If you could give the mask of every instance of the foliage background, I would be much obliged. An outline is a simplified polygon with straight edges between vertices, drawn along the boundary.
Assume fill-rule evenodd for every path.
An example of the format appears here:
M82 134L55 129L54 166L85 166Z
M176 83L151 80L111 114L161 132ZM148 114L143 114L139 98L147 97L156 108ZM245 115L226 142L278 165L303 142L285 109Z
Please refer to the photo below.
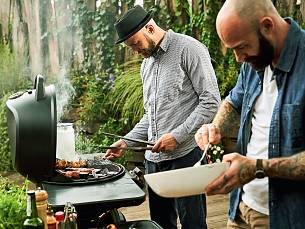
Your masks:
M122 135L128 132L141 117L143 113L142 90L141 81L139 73L141 59L122 45L115 45L116 35L114 24L117 19L135 4L135 0L102 0L98 6L95 0L68 0L61 2L65 8L69 2L69 7L72 7L72 21L67 21L62 30L75 31L80 38L83 57L82 63L72 60L67 67L67 76L75 90L75 95L68 105L62 121L74 122L78 134L77 150L92 152L99 150L99 146L109 144L115 140L107 138L102 132L110 132ZM205 44L209 49L222 97L225 97L235 84L239 70L240 65L236 62L232 51L223 48L215 30L215 22L216 16L224 0L144 0L143 5L147 10L151 9L155 11L154 19L165 30L171 29L178 32L190 35ZM9 155L9 148L7 136L5 112L5 101L8 95L20 90L31 87L32 72L28 65L28 56L21 58L16 58L12 41L13 24L8 20L7 36L0 33L0 89L1 106L0 115L1 140L0 153L1 164L0 170L8 170L12 168ZM304 24L301 8L295 1L272 0L282 16L291 16L301 24ZM51 38L52 31L46 31L50 27L45 27L52 18L44 18L41 22L41 30L46 33L42 35L44 52L48 52L47 45ZM41 14L50 15L49 10L42 7L52 7L47 0L43 0L38 10ZM46 76L50 83L56 82L55 76ZM25 5L18 1L17 6L21 13ZM63 31L56 31L55 35L60 36ZM48 65L48 58L44 62L44 66Z
M12 170L13 167L10 158L10 151L8 135L7 131L6 112L6 106L5 104L9 96L14 92L20 90L24 90L30 87L30 82L28 76L29 76L27 71L24 71L24 61L21 59L16 57L10 50L9 45L5 42L0 42L0 162L0 171L7 171Z

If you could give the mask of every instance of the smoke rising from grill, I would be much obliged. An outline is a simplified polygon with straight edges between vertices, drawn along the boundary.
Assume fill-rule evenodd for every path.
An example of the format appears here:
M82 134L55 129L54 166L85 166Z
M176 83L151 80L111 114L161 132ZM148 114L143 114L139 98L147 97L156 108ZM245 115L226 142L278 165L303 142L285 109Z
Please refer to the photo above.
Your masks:
M65 111L65 109L69 102L71 98L75 95L75 91L71 83L67 78L67 73L65 68L62 68L59 73L58 78L58 84L57 82L55 86L56 88L56 95L57 105L56 103L57 111L57 122L59 122L61 121Z

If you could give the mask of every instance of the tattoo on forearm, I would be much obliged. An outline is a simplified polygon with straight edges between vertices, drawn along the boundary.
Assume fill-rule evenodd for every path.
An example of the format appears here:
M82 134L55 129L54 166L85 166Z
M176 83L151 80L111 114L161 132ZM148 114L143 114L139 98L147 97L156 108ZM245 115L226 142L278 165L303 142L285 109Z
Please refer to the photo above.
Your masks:
M290 157L280 158L270 159L265 161L265 170L268 176L271 177L275 177L288 179L295 180L305 180L305 152L302 152Z
M230 136L230 132L232 131L232 128L236 128L237 127L235 126L239 124L240 116L237 111L233 108L231 104L224 100L221 105L213 121L213 124L219 128L222 137Z
M247 163L243 163L240 165L240 169L238 174L237 174L239 181L241 184L245 184L249 182L253 177L253 175L255 172L255 167L251 166L251 164Z

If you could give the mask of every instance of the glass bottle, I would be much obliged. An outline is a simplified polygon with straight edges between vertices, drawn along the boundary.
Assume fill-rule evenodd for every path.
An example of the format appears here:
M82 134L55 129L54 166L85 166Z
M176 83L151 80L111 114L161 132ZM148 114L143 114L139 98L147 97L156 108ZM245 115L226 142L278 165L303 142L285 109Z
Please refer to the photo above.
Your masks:
M63 211L59 211L55 213L55 217L57 222L57 229L65 229L64 224L64 213Z
M23 223L23 228L26 229L30 229L34 228L39 229L44 229L44 224L41 218L38 217L37 209L36 204L35 192L34 190L30 190L28 191L27 192L27 217Z
M77 222L77 214L75 208L72 204L71 202L67 202L64 208L64 212L65 216L64 221L64 228L67 229L78 229Z
M56 219L54 215L54 213L50 205L48 205L47 210L47 218L46 216L47 228L50 229L56 229L57 227L57 223Z

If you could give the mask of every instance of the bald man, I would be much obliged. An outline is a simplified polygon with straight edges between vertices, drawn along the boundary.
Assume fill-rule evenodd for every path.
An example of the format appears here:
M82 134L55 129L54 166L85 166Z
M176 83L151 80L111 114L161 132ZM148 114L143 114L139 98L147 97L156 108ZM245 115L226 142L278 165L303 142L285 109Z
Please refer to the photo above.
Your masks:
M222 104L212 123L204 125L199 129L195 136L197 144L203 149L208 142L216 143L231 130L232 120L241 119L236 152L225 155L222 161L231 163L228 170L208 186L206 190L208 195L230 193L230 204L228 228L263 228L284 229L291 228L298 229L305 228L305 85L305 32L290 18L282 19L270 0L227 0L217 16L216 27L219 36L225 47L233 49L237 62L243 62L236 85Z

